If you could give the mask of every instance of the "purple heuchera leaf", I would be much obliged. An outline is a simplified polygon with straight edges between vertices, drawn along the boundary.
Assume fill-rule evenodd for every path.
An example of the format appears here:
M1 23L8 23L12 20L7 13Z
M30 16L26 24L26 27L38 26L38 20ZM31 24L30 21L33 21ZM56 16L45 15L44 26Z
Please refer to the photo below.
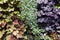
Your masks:
M39 21L38 22L42 23L42 21L43 23L45 18L41 18L37 20Z
M37 3L41 4L42 3L46 4L47 2L48 4L48 0L37 0Z

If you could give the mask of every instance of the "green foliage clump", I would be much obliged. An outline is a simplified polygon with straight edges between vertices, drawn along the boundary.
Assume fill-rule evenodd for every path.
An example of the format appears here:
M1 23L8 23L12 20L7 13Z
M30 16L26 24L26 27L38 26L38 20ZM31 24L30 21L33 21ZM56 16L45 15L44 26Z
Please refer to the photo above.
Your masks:
M39 26L35 23L37 23L36 18L37 20L37 13L36 15L37 12L36 7L37 3L36 5L36 0L29 0L31 1L27 0L23 0L21 1L22 3L22 9L23 11L21 13L23 17L23 20L25 20L26 24L30 26L29 27L32 31L33 34L38 33L40 32L38 31L36 30L38 30L37 26ZM35 30L35 28L36 28L36 29Z

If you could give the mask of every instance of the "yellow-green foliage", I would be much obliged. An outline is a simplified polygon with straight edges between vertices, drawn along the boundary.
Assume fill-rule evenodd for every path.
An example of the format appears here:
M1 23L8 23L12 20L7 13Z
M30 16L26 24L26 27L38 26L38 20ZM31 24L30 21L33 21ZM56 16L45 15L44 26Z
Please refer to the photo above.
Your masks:
M20 0L0 0L0 40L12 40L10 39L11 38L7 39L8 37L6 36L10 35L11 37L12 33L14 36L15 33L14 32L18 31L17 36L20 35L20 36L18 37L23 38L23 35L26 30L25 24L24 24L23 20L20 19L22 19L21 12L21 4ZM21 30L21 28L22 28L22 29ZM18 34L19 33L21 34Z

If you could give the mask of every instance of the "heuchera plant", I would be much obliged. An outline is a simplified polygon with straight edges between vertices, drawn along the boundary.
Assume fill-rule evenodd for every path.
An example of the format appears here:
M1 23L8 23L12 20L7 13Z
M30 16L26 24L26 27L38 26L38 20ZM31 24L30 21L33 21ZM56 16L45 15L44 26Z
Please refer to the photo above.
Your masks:
M0 40L18 40L22 38L24 38L24 32L25 32L27 27L24 22L25 21L20 19L22 19L21 12L21 4L20 0L0 0Z

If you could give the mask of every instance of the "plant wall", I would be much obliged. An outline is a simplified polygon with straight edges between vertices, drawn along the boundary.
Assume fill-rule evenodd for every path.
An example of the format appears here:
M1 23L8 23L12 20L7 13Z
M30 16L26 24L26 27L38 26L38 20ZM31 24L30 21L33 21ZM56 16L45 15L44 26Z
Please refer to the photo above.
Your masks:
M48 36L44 26L43 24L42 27L40 23L38 26L38 23L37 18L38 20L37 16L37 12L38 14L37 9L37 0L0 0L0 40L53 40L53 38ZM55 8L56 7L59 9L60 8L58 4L57 7L55 4ZM50 36L54 36L56 35L52 35ZM58 0L54 1L56 2ZM41 0L41 2L42 2L42 1ZM40 21L41 23L41 20Z

